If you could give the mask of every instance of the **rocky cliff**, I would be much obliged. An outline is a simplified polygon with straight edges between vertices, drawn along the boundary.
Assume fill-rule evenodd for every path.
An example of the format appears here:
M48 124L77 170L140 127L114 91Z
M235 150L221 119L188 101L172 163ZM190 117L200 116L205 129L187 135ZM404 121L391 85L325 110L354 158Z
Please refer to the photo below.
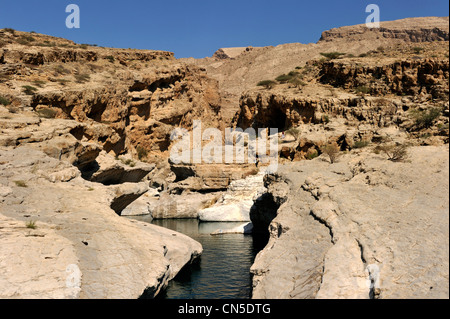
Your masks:
M216 93L216 83L205 75L204 71L178 63L170 52L111 49L78 44L62 39L5 29L0 32L0 226L2 230L0 236L0 298L122 298L155 297L180 270L202 253L201 245L188 237L165 229L119 217L124 209L149 190L148 174L157 170L157 163L167 162L171 131L175 128L190 128L193 119L200 119L220 128L220 99Z
M399 130L415 138L415 142L429 144L448 143L448 95L449 61L445 41L441 44L423 44L423 48L403 47L403 58L399 59L397 48L382 48L358 57L326 58L308 61L303 69L299 67L291 71L281 80L273 80L269 86L249 90L243 93L240 100L240 109L233 119L234 126L245 128L275 127L280 131L295 131L295 143L288 139L281 140L281 155L289 159L303 159L314 153L320 154L321 146L331 141L336 141L342 150L348 150L356 143L363 141L368 142L391 137L386 135L386 130ZM416 55L415 51L420 51L422 56Z
M277 173L266 177L268 193L255 202L251 217L255 224L270 231L270 239L265 249L259 253L251 270L253 274L253 298L301 299L306 298L448 298L449 292L448 277L448 229L449 225L448 196L448 145L437 147L413 147L408 152L408 162L392 162L383 154L376 154L368 150L358 150L341 156L337 163L331 164L324 156L311 160L281 166Z
M448 18L421 18L382 23L380 30L368 30L364 25L327 30L317 44L288 44L275 47L221 49L211 58L199 60L176 60L170 52L103 48L49 36L6 29L0 31L0 238L0 298L120 298L153 297L188 263L202 254L202 246L181 234L127 219L119 215L151 214L155 218L201 218L205 220L230 220L252 220L254 226L244 225L237 232L270 233L269 244L257 257L251 271L254 277L253 298L448 298L448 160L449 102ZM279 134L280 169L265 175L254 164L177 164L168 159L174 129L192 129L193 120L201 120L203 127L277 128L287 134ZM249 150L237 149L247 157Z
M307 61L322 59L321 53L334 52L339 52L355 56L364 55L379 48L395 47L399 58L409 55L404 48L422 47L422 45L444 43L449 41L449 17L427 17L425 18L410 18L401 20L381 22L380 29L368 29L365 25L349 26L337 28L323 32L320 40L316 43L305 44L297 43L283 44L275 46L249 48L245 51L239 50L242 48L221 49L218 54L212 57L198 60L188 59L188 63L202 66L207 70L208 74L219 82L220 93L223 99L223 113L226 121L231 121L235 112L238 111L238 103L243 92L255 88L259 81L273 79L282 74L286 74L298 67L304 67ZM240 53L232 58L218 58L220 52L227 52L227 50Z

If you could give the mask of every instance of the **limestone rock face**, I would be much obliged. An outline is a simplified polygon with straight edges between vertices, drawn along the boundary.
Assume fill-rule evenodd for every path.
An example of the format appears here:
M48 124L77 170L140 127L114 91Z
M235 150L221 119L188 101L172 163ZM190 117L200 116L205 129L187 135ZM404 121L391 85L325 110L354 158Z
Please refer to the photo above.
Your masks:
M305 44L299 43L293 43L257 48L240 53L232 58L227 58L225 48L212 57L201 59L186 59L186 62L205 68L210 76L219 81L220 93L223 99L223 115L227 121L232 122L233 115L240 109L238 104L243 92L254 89L259 81L272 80L282 74L287 74L299 67L305 67L308 60L318 60L322 58L321 53L334 52L341 52L358 56L385 47L397 47L399 53L403 47L421 47L426 43L444 43L449 41L449 17L423 17L381 22L380 29L370 29L363 25L349 26L337 28L323 32L321 39L316 43ZM402 52L397 57L401 58Z
M200 244L184 235L149 224L124 219L116 214L113 203L121 206L132 197L146 191L149 186L134 183L108 186L83 180L79 174L68 174L73 167L70 163L53 158L40 151L28 146L22 146L14 149L1 147L0 152L0 241L0 298L137 298L146 292L146 296L154 297L183 266L201 254L202 248Z
M368 124L378 127L397 125L405 127L408 125L408 111L415 103L424 105L436 98L445 101L448 94L449 60L427 59L398 61L393 63L388 58L385 65L362 65L354 61L324 62L319 64L317 72L321 74L313 79L331 85L335 88L323 87L321 84L312 84L302 90L301 94L295 90L278 89L268 90L250 90L242 94L240 101L240 110L234 118L234 124L244 129L251 127L270 127L277 128L281 131L304 124L311 123L317 124L324 123L325 116L329 119L337 117L343 118L348 122L356 122L360 124ZM372 96L355 94L354 88L365 88ZM393 96L381 97L389 94L406 95L413 96L413 101ZM342 87L344 91L335 90Z
M193 120L202 120L205 126L221 127L220 103L221 99L217 92L217 82L208 77L202 69L194 66L189 66L176 60L173 53L161 51L103 48L85 45L77 45L71 41L33 33L33 41L26 45L18 41L19 37L31 37L31 35L20 31L14 32L0 31L0 39L2 46L0 53L0 74L5 81L0 82L0 95L11 101L11 106L34 111L41 117L74 120L83 124L73 128L70 132L81 142L90 142L100 145L105 152L120 155L128 153L135 159L151 161L154 156L166 157L171 145L170 135L174 128L191 128ZM7 129L14 125L24 127L29 119L22 118L20 123L15 120L2 121L0 128ZM39 45L52 42L51 46ZM39 121L39 117L35 116L33 121ZM27 86L31 93L24 90Z
M390 21L380 22L380 29L368 29L366 25L362 25L343 27L333 29L323 32L320 41L332 41L338 39L345 39L348 41L357 41L361 39L374 40L381 38L388 39L398 39L407 42L420 42L445 41L449 40L449 17L428 17L426 18L412 18Z
M150 213L154 219L168 219L172 218L176 219L193 218L198 218L199 211L209 204L211 201L215 201L219 194L215 193L210 194L188 193L178 195L165 193L161 193L157 198L147 204Z
M321 73L321 81L336 86L340 86L350 89L364 86L368 87L370 93L376 96L391 94L402 94L415 95L426 90L427 92L432 94L433 98L438 98L444 96L448 90L449 66L449 60L430 59L410 60L397 61L389 64L372 66L357 66L342 62L328 62L324 63ZM370 83L371 77L369 74L374 76L380 81Z
M254 48L250 47L236 47L234 48L222 48L218 50L214 53L213 58L220 59L233 59L245 52L248 52Z
M253 274L253 298L449 298L448 271L448 256L449 220L448 182L449 174L448 145L436 147L431 146L413 147L409 149L407 162L391 162L384 156L365 151L343 155L335 164L331 164L321 156L313 160L282 165L275 176L265 179L274 208L272 212L258 209L258 202L252 216L272 214L273 218L268 228L271 237L265 249L259 253L251 270ZM288 190L281 193L276 192L280 189Z
M250 176L244 179L233 181L225 194L212 206L204 209L199 212L199 218L201 221L228 222L239 222L250 221L250 211L253 205L253 198L264 191L264 185L263 181L264 173L262 172L254 176Z

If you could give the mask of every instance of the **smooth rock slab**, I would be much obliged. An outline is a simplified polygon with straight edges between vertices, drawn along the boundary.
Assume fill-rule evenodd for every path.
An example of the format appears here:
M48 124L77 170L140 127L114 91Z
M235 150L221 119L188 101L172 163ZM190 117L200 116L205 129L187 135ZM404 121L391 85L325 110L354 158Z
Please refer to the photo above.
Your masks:
M207 222L239 222L250 221L250 209L253 205L253 200L246 200L237 203L214 206L200 211L199 214L199 220Z

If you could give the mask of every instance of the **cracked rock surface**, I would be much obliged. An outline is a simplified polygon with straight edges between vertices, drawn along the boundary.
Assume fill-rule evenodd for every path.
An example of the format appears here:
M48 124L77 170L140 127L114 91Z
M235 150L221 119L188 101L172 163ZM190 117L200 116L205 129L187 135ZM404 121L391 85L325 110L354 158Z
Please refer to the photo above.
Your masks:
M445 298L449 298L449 168L448 145L442 146L410 147L407 161L393 162L369 151L353 152L342 156L337 163L331 164L322 156L314 160L282 165L276 175L266 177L266 183L275 200L282 203L269 227L271 237L267 246L259 253L251 270L253 274L253 298ZM286 183L290 189L281 193L276 189L286 189ZM261 209L260 214L268 213Z
M139 298L145 291L147 297L154 297L178 272L182 267L201 254L202 246L197 242L182 234L153 225L123 218L114 211L113 203L120 205L146 191L148 187L142 183L105 186L101 184L84 180L79 170L67 162L50 157L41 151L28 146L14 148L0 147L0 298L61 298L118 299Z

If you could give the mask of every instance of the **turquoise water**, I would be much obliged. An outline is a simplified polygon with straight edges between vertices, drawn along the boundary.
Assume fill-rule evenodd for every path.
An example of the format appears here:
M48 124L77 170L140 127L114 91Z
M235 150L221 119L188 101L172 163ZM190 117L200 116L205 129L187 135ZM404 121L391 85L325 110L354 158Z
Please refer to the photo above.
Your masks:
M201 243L203 247L203 253L200 259L192 265L185 267L160 295L159 298L172 299L246 299L251 298L252 279L250 273L250 268L257 253L263 248L266 243L264 239L253 238L253 235L233 234L214 236L209 234L218 229L225 229L234 227L242 223L201 223L197 220L189 219L187 220L155 220L151 223L185 234ZM145 216L138 219L145 221Z

